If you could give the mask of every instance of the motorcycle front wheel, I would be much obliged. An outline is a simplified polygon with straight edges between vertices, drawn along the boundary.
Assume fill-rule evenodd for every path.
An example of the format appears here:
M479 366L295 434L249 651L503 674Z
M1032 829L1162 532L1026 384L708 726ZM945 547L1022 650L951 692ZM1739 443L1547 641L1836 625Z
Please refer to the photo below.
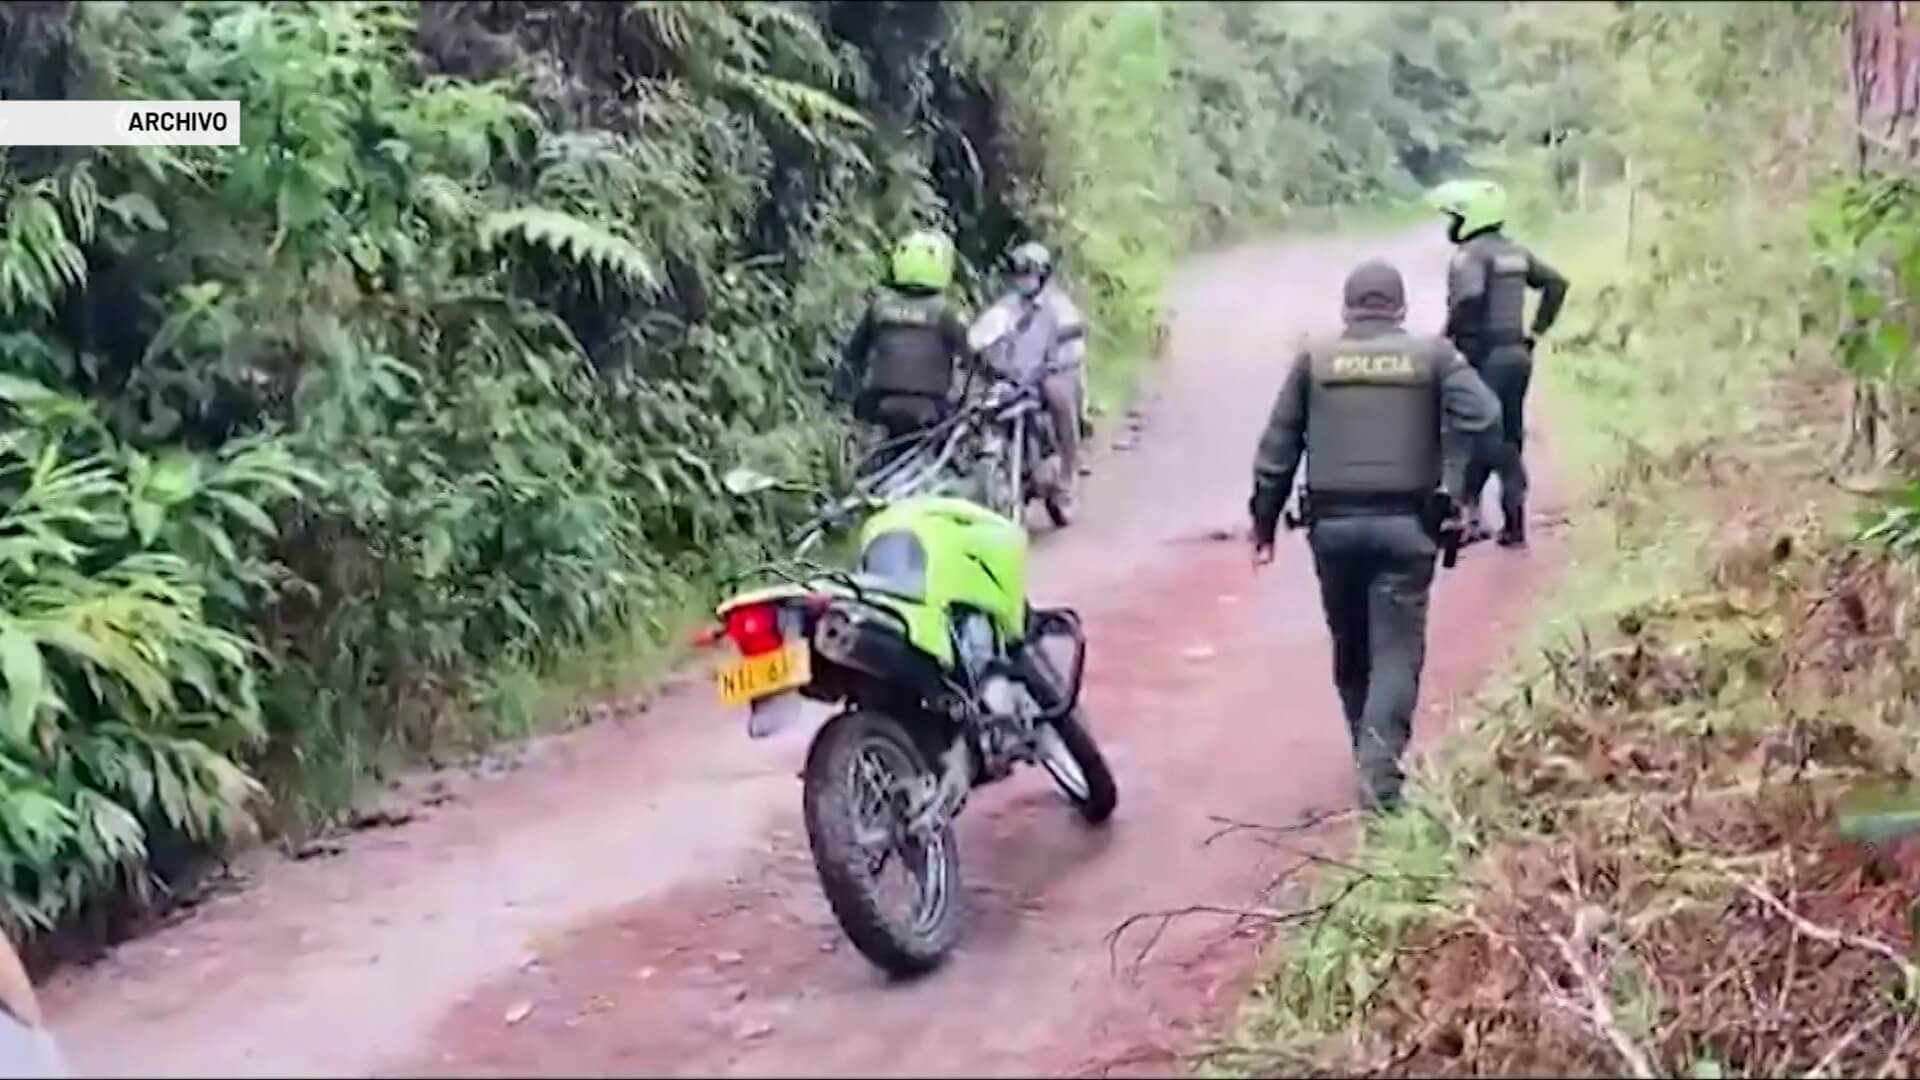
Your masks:
M1043 724L1037 732L1035 749L1038 762L1050 775L1061 792L1089 824L1100 825L1109 820L1117 805L1117 784L1103 754L1084 723L1085 709L1077 706L1071 713ZM1069 688L1052 659L1036 648L1032 657L1041 677L1050 683L1057 694L1064 695Z
M1019 522L1024 518L1024 501L1021 496L1019 479L1008 459L998 455L985 458L975 465L975 488L983 505L995 513Z
M913 791L933 780L935 774L901 722L874 711L854 710L831 719L814 738L803 773L803 812L815 865L831 909L850 940L871 963L897 977L922 973L939 966L958 939L962 921L958 848L950 820L915 838L907 830ZM889 869L900 871L901 888L890 891L884 878Z
M1038 757L1057 786L1087 823L1098 826L1109 820L1117 805L1117 785L1101 751L1083 724L1080 710L1043 725L1038 733Z

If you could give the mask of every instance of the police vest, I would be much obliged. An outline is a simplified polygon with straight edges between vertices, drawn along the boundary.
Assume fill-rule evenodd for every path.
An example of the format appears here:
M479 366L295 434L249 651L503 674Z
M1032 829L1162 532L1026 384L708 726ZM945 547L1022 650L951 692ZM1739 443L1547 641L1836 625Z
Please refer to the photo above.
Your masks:
M1331 494L1424 496L1434 490L1441 480L1441 380L1454 351L1446 342L1396 331L1369 336L1348 336L1308 349L1309 373L1307 408L1307 484L1310 491Z
M917 294L888 289L876 294L868 309L873 333L868 359L866 389L877 392L945 396L951 387L953 358L941 329L951 310L943 295L935 293Z
M1497 233L1482 233L1461 246L1454 258L1478 262L1484 271L1484 291L1478 304L1479 316L1467 329L1475 345L1488 348L1517 344L1525 339L1525 299L1531 260L1525 248Z

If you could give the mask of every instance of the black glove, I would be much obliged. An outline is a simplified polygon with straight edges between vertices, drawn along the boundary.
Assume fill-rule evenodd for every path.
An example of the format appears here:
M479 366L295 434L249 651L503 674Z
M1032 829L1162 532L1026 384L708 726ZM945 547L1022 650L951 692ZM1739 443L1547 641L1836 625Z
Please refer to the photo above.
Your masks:
M1251 533L1254 540L1261 545L1271 545L1274 541L1279 519L1285 502L1284 496L1275 501L1273 489L1263 488L1256 491L1249 501L1248 508L1251 519Z

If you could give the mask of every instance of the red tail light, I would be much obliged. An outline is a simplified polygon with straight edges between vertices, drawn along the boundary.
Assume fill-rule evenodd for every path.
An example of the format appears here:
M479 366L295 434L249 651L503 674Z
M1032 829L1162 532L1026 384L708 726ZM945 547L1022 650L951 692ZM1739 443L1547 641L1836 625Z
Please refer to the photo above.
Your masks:
M783 640L778 623L778 607L769 603L748 605L730 611L726 617L726 634L733 642L743 656L756 656L775 651L782 646Z

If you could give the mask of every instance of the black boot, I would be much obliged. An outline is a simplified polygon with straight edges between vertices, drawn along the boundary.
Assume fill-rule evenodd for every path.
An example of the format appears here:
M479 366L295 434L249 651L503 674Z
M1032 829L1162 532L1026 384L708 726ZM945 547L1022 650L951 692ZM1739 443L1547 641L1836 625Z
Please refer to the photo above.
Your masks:
M1527 546L1525 515L1524 513L1515 515L1504 523L1497 541L1502 548L1522 548Z

